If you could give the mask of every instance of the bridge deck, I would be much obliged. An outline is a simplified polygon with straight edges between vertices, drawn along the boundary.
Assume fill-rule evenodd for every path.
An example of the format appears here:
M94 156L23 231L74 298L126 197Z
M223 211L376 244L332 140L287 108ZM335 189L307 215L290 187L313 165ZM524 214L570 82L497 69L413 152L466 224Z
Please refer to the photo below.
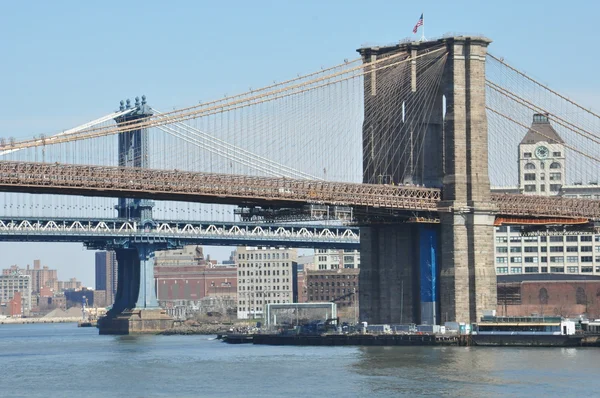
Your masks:
M438 204L441 199L441 189L419 187L315 181L236 175L106 166L73 165L25 162L0 161L0 191L81 195L86 196L125 197L245 205L280 206L300 206L311 203L408 211L420 211L427 212L438 211ZM510 194L492 194L491 199L498 209L498 214L504 215L542 217L571 217L600 218L600 201L595 200Z

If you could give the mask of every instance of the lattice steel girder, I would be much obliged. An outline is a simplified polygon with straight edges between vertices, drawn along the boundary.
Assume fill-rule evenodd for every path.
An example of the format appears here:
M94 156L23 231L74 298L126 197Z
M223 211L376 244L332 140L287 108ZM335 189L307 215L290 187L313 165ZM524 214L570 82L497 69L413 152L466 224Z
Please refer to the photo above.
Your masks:
M157 170L108 166L94 166L0 161L0 191L37 193L70 194L89 196L117 197L121 196L181 201L233 204L246 204L288 207L301 206L307 203L416 211L437 211L442 192L438 189L402 186L298 180L278 178L177 171L173 170ZM600 201L596 200L511 194L492 194L491 199L497 206L501 215L544 217L580 217L600 219Z
M440 197L440 190L428 188L297 180L292 179L163 170L101 166L72 165L25 162L5 162L0 162L0 190L5 191L40 193L71 194L90 196L120 196L150 198L154 199L236 204L247 203L262 205L297 206L312 203L347 206L363 206L381 208L416 210L435 210Z
M598 200L558 197L554 196L539 196L516 194L492 194L491 199L497 205L499 213L503 215L545 217L555 218L559 217L600 219L600 201Z
M0 241L84 242L99 241L112 241L116 239L135 240L144 239L152 241L175 239L188 244L216 244L235 245L240 244L263 245L281 245L295 247L321 247L355 249L359 246L359 231L357 227L281 224L272 224L261 226L250 223L229 223L186 221L174 221L156 220L153 225L141 225L136 222L123 219L57 219L0 217Z

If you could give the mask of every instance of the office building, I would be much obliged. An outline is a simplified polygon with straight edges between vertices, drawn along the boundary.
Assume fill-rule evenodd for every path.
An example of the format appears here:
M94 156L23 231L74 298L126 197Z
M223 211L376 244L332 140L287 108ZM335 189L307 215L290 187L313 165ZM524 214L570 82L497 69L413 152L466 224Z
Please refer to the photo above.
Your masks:
M297 266L297 250L293 249L262 247L238 247L236 254L236 262L238 274L237 304L238 318L242 319L257 318L262 318L264 313L266 304L273 303L293 303L298 301Z
M115 251L100 251L95 253L95 289L105 293L100 293L97 298L96 303L99 306L108 306L113 305L117 288L117 274L118 266Z
M569 274L600 275L600 235L591 230L585 232L564 227L542 233L522 234L529 226L525 224L519 225L506 224L495 228L495 259L497 275L516 274L545 274L552 273ZM531 127L520 143L518 149L518 159L519 171L518 186L505 188L491 188L494 193L518 193L528 195L553 195L576 198L600 199L600 188L597 181L573 181L570 185L566 179L568 167L567 150L565 143L553 127L546 115L535 113Z
M11 300L20 295L21 300L20 307L23 315L29 315L32 306L31 299L32 295L31 280L31 276L20 272L16 272L11 274L6 274L0 275L0 305L7 306L5 305L10 305Z
M316 270L331 270L345 268L360 268L360 252L356 250L320 249L316 249L314 261Z

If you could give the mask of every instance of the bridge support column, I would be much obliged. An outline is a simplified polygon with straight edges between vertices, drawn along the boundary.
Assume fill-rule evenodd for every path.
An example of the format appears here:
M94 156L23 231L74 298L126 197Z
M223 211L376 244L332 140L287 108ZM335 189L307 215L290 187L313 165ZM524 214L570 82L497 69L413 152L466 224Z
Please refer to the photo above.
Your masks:
M437 306L437 260L439 226L408 224L378 225L361 228L361 257L359 301L360 309L360 320L370 323L400 324L413 323L426 323L431 324L436 321Z
M156 333L173 327L173 319L166 315L165 311L159 307L156 297L154 275L154 247L150 244L141 244L131 248L116 249L118 268L118 281L115 302L111 310L98 323L100 334L127 334Z
M496 279L494 263L494 215L497 210L490 200L490 185L488 171L488 136L485 103L485 62L489 40L482 38L457 37L447 40L449 53L443 78L443 92L446 98L446 113L444 125L444 149L445 155L442 200L439 205L442 228L442 248L440 282L441 290L441 321L477 322L485 309L496 309Z

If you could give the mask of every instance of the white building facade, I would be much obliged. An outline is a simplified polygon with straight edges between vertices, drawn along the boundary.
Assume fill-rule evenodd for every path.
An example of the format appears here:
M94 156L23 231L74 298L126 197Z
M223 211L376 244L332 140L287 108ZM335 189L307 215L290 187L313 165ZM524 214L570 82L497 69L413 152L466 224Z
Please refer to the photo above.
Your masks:
M346 268L360 268L360 252L356 250L320 249L315 249L315 270L332 270Z
M21 295L21 306L23 315L29 315L31 308L31 299L32 293L31 276L17 272L6 275L0 275L0 304L5 305L11 300L13 299L15 292L19 292Z
M556 273L596 275L600 273L600 235L593 232L555 231L528 236L521 233L524 226L518 225L495 227L495 255L496 271L497 275L508 274ZM600 199L600 189L597 182L576 182L568 186L566 176L567 164L565 143L552 126L547 116L542 114L535 114L531 127L519 145L519 186L510 188L491 188L494 193L519 193L529 195L553 195L579 198Z
M236 254L236 264L238 272L237 293L237 313L239 319L249 319L262 318L264 313L266 304L273 303L280 304L297 302L297 250L284 248L254 247L238 247Z

